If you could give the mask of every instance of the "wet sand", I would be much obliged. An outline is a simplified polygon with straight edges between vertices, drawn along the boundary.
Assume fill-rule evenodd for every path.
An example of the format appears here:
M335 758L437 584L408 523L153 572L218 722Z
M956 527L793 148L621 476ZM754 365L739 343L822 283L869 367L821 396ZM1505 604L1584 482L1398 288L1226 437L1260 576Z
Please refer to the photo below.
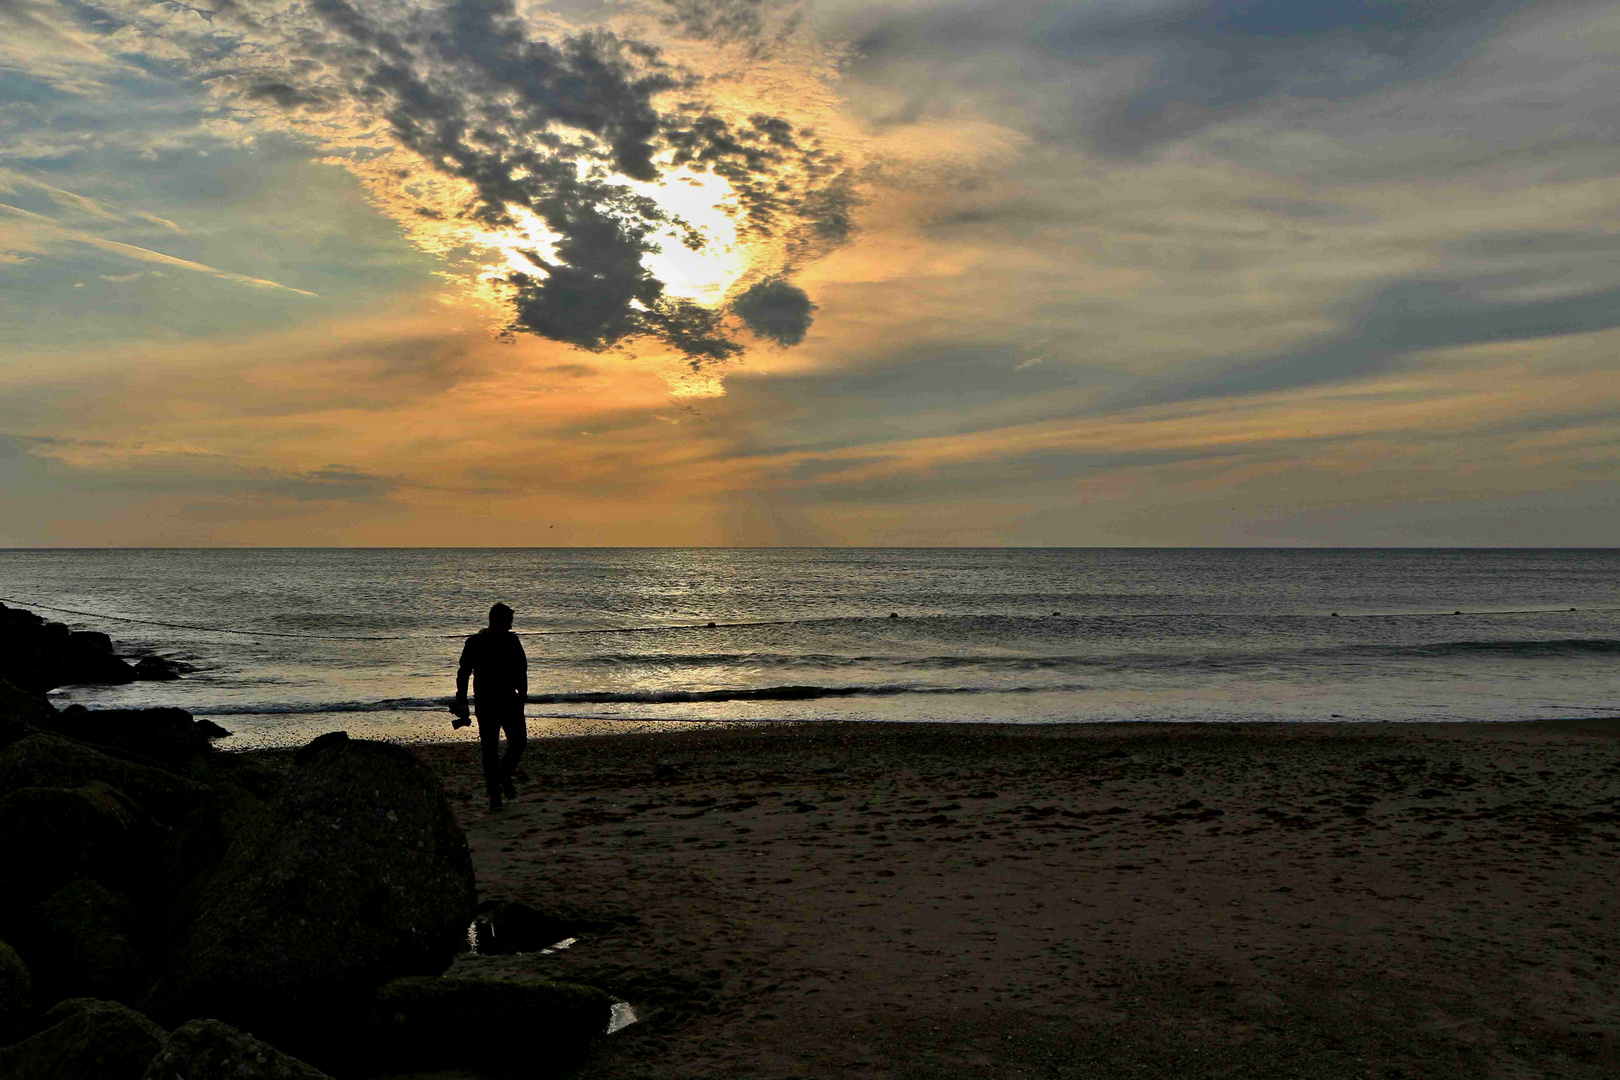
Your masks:
M419 748L441 770L471 842L483 899L519 899L593 920L567 952L459 959L456 971L595 982L629 1000L646 1020L604 1040L585 1077L1609 1077L1620 1074L1617 881L1620 860L1620 720L1503 725L1076 725L1059 727L835 725L730 728L532 742L518 801L496 815L485 810L474 741Z

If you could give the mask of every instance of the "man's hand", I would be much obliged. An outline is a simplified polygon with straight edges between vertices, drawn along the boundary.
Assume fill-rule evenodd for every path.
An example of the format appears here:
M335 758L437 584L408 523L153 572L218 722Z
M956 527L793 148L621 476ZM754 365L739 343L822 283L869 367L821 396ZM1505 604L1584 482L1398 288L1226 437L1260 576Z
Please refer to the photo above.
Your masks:
M452 730L471 725L471 720L466 698L458 695L450 710L456 717L452 722Z

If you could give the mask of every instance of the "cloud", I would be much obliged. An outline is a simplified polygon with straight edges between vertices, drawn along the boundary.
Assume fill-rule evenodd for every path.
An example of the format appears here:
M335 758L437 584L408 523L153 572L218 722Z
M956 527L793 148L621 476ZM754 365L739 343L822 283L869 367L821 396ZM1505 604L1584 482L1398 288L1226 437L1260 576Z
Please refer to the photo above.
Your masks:
M186 18L130 0L110 0L133 39L180 49L246 129L279 126L320 143L370 185L374 197L425 247L447 254L478 245L495 248L506 265L479 277L509 305L508 334L534 334L590 351L612 350L636 339L652 339L698 365L732 358L744 350L722 304L697 300L685 284L660 277L652 257L672 244L707 251L716 243L679 197L663 198L664 188L686 174L722 178L756 277L799 265L849 241L858 194L849 163L809 127L756 107L739 111L724 82L679 61L628 32L574 26L506 0L449 0L441 5L391 0L361 6L344 0L243 0ZM697 34L753 33L747 4ZM672 18L695 17L696 8L681 8Z
M0 73L11 72L22 74L61 91L76 93L93 93L103 90L102 78L123 67L98 46L91 36L76 26L57 5L36 0L0 0Z
M1092 0L1056 5L1034 0L974 0L887 7L854 5L838 23L856 32L857 73L874 83L903 83L901 98L880 116L888 122L911 122L928 113L948 113L962 100L972 101L1001 121L1037 132L1047 140L1076 142L1112 154L1137 154L1288 101L1304 108L1371 95L1443 73L1477 55L1517 14L1550 6L1523 0L1434 0L1420 4L1367 0L1150 0Z
M1247 362L1213 376L1130 394L1135 401L1177 401L1256 394L1361 379L1390 370L1402 361L1439 350L1578 335L1620 327L1620 285L1547 297L1511 300L1483 295L1479 279L1459 280L1412 280L1387 283L1365 298L1340 332L1311 343Z
M732 301L731 309L754 334L785 347L800 344L811 324L816 306L802 289L780 278L771 278L754 284Z

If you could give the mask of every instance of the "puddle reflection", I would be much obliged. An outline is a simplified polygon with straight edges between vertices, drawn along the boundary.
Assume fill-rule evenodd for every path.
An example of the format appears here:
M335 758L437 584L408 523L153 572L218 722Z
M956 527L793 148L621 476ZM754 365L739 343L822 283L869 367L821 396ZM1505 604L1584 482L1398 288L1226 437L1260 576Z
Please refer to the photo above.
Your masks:
M606 1033L611 1034L639 1021L630 1003L626 1002L614 1002L612 1006Z

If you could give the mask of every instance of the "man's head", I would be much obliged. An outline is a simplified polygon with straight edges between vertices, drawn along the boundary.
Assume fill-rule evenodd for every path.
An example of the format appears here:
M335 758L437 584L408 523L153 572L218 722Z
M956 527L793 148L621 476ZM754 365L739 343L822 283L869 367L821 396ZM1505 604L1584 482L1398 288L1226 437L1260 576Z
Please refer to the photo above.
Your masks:
M509 630L513 623L513 609L501 602L496 602L489 611L489 624L492 629L501 630Z

